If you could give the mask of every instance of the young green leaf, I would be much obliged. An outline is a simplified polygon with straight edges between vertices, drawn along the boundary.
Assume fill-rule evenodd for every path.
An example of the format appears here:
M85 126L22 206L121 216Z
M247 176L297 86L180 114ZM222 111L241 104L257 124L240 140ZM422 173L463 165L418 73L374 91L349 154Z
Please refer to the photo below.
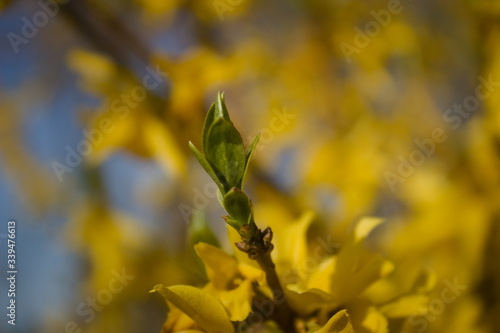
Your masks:
M201 152L196 148L192 142L189 142L189 146L192 151L195 155L198 161L203 168L207 173L214 181L218 187L220 191L224 191L224 187L217 176L215 172L212 168L211 166Z
M224 194L220 191L222 190L217 190L217 197L218 201L222 208L223 206L224 208L223 200L224 202Z
M230 190L224 197L224 207L230 215L232 219L237 221L240 226L244 224L248 224L251 219L252 213L252 209L250 200L244 192L239 189L235 187Z
M236 230L239 231L241 226L241 223L236 220L232 219L229 215L225 216L222 216L222 217L226 223L232 227Z
M217 118L210 128L207 137L207 150L205 153L206 159L210 164L214 172L217 176L220 182L224 185L224 189L223 194L229 191L231 187L238 186L243 175L245 164L245 153L241 136L232 123L222 118ZM225 185L223 181L224 177L227 182Z
M250 161L253 155L253 153L257 145L260 138L260 134L258 134L254 139L251 144L246 154L245 159L245 166L243 174L238 187L241 189L243 188L243 184L248 170L249 164Z
M228 111L225 104L224 93L218 93L216 106L215 111L215 118L223 118L228 121L231 122Z
M202 149L205 154L207 150L207 140L208 132L215 119L215 103L212 103L212 104L209 109L205 118L204 124L202 132Z

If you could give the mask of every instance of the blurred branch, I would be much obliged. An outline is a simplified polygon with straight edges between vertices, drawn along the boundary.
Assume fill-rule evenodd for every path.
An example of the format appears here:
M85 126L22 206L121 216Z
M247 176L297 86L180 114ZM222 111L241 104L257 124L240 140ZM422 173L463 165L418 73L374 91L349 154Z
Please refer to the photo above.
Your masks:
M74 0L69 2L61 7L62 12L73 22L75 28L91 43L99 49L109 55L120 65L126 67L132 72L136 72L137 67L143 69L149 64L149 58L152 52L144 42L138 37L115 15L99 7L95 6L91 7L85 0L78 1Z

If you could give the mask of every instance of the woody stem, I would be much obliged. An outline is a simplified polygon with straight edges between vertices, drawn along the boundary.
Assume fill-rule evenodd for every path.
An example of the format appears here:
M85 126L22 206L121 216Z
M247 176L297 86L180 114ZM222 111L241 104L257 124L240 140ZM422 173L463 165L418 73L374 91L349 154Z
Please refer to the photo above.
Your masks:
M269 253L255 259L266 275L266 281L272 292L273 297L273 301L276 307L276 311L275 320L284 332L296 332L294 324L294 319L295 315L289 306L287 299L280 281L277 274L274 263Z
M283 331L287 333L297 333L294 322L296 315L290 307L283 288L276 271L276 267L271 257L271 252L273 248L273 244L271 242L272 236L272 232L270 228L268 228L263 232L258 229L255 235L252 239L243 239L244 245L243 247L237 245L239 249L248 254L249 258L256 261L260 267L265 273L267 283L272 292L273 300L276 309L273 315L276 322Z

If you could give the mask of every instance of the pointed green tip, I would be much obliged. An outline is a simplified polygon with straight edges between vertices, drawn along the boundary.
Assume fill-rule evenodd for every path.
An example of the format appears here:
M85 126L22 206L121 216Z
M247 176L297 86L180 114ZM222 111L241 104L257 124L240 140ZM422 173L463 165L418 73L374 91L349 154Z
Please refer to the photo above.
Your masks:
M215 118L223 118L229 121L231 121L229 115L225 102L224 92L219 91L217 97L217 101L215 111Z
M196 154L198 153L198 150L194 144L190 141L189 140L188 145L189 147L192 152Z
M188 145L191 151L196 155L204 156L199 152L199 151L195 145L190 141L189 141Z
M217 109L222 110L222 105L224 105L225 104L224 93L219 91L217 94L217 106L216 104Z

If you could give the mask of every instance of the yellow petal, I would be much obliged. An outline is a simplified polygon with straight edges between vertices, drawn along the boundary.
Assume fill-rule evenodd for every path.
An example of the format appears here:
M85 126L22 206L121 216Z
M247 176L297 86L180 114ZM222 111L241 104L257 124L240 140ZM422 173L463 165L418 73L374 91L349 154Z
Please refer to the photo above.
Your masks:
M386 318L374 307L369 306L364 317L361 321L361 327L367 331L365 332L378 333L388 333L388 323Z
M253 291L251 281L245 280L236 288L232 290L228 291L219 291L217 294L218 298L220 301L230 313L230 321L243 321L248 315L251 311L252 305Z
M276 258L276 265L284 269L292 267L297 267L301 264L304 263L308 255L307 239L306 238L307 230L315 215L311 212L305 212L298 220L275 234L273 257Z
M336 263L336 257L330 257L319 264L315 271L311 275L307 283L307 288L316 288L324 291L328 293L330 289L331 277L335 269Z
M143 132L145 144L149 148L151 153L156 159L166 170L171 172L176 177L181 177L185 175L187 169L186 166L186 160L183 153L180 149L173 135L164 124L163 124L157 119L153 117L147 117L144 124L145 128Z
M335 268L331 276L330 293L341 303L348 301L358 295L374 282L378 279L390 273L395 266L378 254L372 252L365 248L365 240L369 233L377 226L381 223L381 219L369 218L364 218L358 224L346 243L345 243L336 257Z
M307 316L319 309L324 309L325 307L333 309L337 304L331 295L321 290L317 289L306 289L304 290L297 285L288 285L285 291L289 305L295 312L302 316Z
M146 151L143 140L137 138L142 138L141 132L144 127L144 123L142 113L136 112L124 106L120 106L120 111L123 107L123 112L116 112L112 110L108 110L96 113L90 120L87 131L90 133L95 133L93 148L87 158L90 163L101 163L111 154L117 150L125 148L130 151L141 156L151 156Z
M407 317L418 311L421 307L426 307L429 301L429 297L424 295L418 295L414 294L416 295L411 295L402 297L394 301L384 305L380 308L380 312L389 318L398 318Z
M389 272L393 266L390 262L386 261L378 254L372 254L362 265L355 267L351 264L339 260L336 268L332 277L332 281L330 287L330 293L340 302L347 301L355 297L365 290L369 285ZM347 262L349 259L354 260L354 257L346 256Z
M162 327L162 332L174 332L188 330L195 326L196 324L192 319L185 314L172 304L170 302L166 302L169 308L169 311L167 315L167 318Z
M226 310L221 303L210 294L195 287L180 285L168 287L161 285L156 285L151 292L159 292L165 299L173 304L192 319L205 330L210 333L233 333L234 329L230 321Z
M205 266L208 277L216 289L222 290L226 289L229 282L234 278L238 271L238 263L235 258L218 248L205 243L200 243L194 246L196 252L203 262Z
M355 242L358 242L363 240L367 237L370 232L383 222L383 219L379 218L371 217L365 217L359 221L355 229L354 234Z
M327 323L324 327L315 332L317 333L355 333L348 314L346 310L341 310L334 315Z
M395 265L395 269L390 275L378 280L363 292L363 297L369 300L374 304L386 304L404 295L415 294L425 294L434 288L436 281L436 277L434 272L422 269L421 264L416 264L414 260L410 260L406 261L400 261Z
M264 272L259 268L245 264L246 263L240 263L238 267L241 274L247 279L251 281L256 281L261 285L265 284L266 282L266 278Z
M118 74L117 66L113 62L112 60L97 53L87 51L80 49L69 51L67 62L70 69L77 72L80 76L80 83L85 90L96 94L100 94L104 91L105 93L109 85L109 81Z

